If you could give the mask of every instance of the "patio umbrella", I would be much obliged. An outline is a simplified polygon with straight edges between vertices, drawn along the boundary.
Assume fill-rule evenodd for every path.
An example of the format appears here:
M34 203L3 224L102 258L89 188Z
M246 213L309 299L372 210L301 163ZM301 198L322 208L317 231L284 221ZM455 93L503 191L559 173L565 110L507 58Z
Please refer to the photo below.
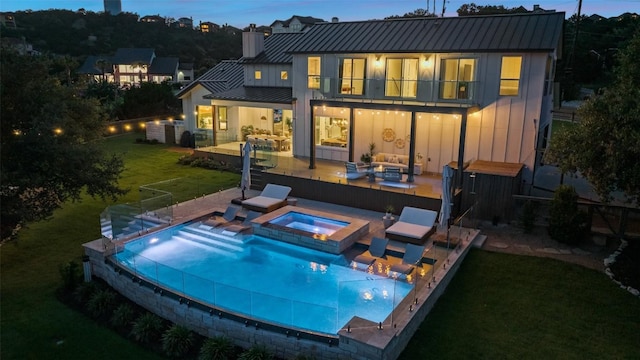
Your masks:
M453 170L447 165L443 166L442 183L442 203L438 221L440 229L448 228L449 219L451 214L451 190L453 174Z
M243 162L241 182L242 198L244 201L245 197L245 190L250 188L251 184L250 164L251 156L251 152L252 148L250 143L246 142L243 149Z

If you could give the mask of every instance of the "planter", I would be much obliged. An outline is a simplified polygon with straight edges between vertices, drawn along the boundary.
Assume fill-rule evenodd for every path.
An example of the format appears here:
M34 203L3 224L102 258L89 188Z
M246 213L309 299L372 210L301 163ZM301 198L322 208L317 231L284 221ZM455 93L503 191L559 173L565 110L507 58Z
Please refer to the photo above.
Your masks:
M394 223L395 219L395 217L389 214L388 214L384 216L383 216L382 220L385 229L389 227Z

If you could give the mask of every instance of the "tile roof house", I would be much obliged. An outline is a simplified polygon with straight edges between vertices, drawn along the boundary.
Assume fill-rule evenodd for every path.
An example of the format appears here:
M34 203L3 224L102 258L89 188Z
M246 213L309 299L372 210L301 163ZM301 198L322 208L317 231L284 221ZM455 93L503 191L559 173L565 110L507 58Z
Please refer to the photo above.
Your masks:
M524 182L530 185L550 128L556 62L561 54L564 12L537 12L525 14L440 18L421 18L344 22L317 23L304 32L272 35L265 40L262 35L251 31L243 34L244 57L236 63L243 67L243 85L199 96L212 105L212 129L218 132L212 145L245 140L242 127L265 127L273 132L288 131L292 142L292 155L309 159L309 167L314 169L316 159L358 161L374 142L379 153L407 160L408 182L423 172L440 173L446 164L465 164L476 161L513 167ZM197 128L189 106L185 106L186 126ZM288 129L279 124L282 117L287 118ZM456 185L462 184L462 173L457 172ZM183 93L183 104L191 100ZM224 125L215 125L224 117Z

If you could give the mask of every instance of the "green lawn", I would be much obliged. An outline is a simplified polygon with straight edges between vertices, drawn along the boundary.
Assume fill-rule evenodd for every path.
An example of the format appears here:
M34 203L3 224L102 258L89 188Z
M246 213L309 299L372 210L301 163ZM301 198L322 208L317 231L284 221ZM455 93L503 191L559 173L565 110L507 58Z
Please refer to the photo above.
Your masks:
M452 358L640 358L640 304L638 299L619 289L603 274L553 260L497 254L474 250L403 355L402 359ZM57 301L54 292L61 282L57 267L71 260L80 261L82 254L81 244L99 237L99 214L108 204L86 197L82 203L65 204L51 220L33 224L22 232L19 240L0 247L1 348L0 359L154 359L159 358L139 347L133 342L103 328ZM133 190L118 203L136 201L140 185L186 176L187 182L216 190L235 186L239 180L239 175L177 165L176 160L181 154L168 150L166 146L134 144L133 135L109 139L106 145L114 151L125 152L127 167L121 184Z

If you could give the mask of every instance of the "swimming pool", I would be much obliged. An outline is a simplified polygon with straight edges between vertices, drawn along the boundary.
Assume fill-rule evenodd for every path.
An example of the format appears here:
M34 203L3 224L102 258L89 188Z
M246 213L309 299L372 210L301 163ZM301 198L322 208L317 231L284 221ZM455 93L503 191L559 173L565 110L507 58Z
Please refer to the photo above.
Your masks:
M349 223L340 221L292 211L278 217L269 221L270 224L278 225L297 230L305 231L313 234L330 235L350 224Z
M123 249L116 254L117 261L139 276L159 285L220 309L277 325L319 333L335 335L354 315L377 323L385 321L392 311L413 288L412 284L352 269L343 255L332 254L286 243L256 235L242 236L227 236L217 229L208 229L195 222L170 228L126 243Z

